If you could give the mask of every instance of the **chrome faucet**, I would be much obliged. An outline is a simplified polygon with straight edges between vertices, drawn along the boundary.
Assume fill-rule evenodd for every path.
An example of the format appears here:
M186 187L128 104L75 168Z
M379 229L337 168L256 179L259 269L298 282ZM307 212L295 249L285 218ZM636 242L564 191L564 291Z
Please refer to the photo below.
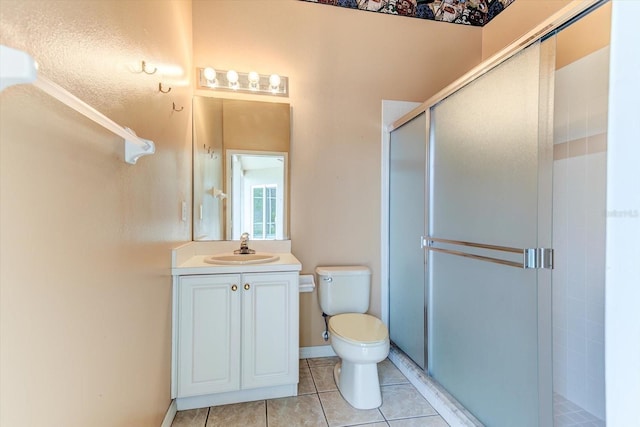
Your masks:
M234 254L254 254L256 250L250 249L249 249L248 245L249 237L249 233L245 232L241 234L240 241L240 249L234 251Z

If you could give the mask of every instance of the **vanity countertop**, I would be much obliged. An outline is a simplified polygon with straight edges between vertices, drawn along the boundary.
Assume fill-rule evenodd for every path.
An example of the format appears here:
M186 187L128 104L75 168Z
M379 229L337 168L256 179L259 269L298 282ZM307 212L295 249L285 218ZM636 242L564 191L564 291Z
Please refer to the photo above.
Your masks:
M222 253L231 253L239 247L239 242L231 241L223 241L219 242L189 242L172 250L172 275L232 274L237 273L298 271L302 269L300 261L290 252L290 241L251 241L249 246L259 253L268 253L278 255L279 259L268 263L246 264L211 264L204 261L207 257Z
M248 264L220 265L205 262L204 259L212 255L195 255L178 265L172 266L172 275L179 275L208 274L224 274L243 273L266 272L301 271L301 263L290 253L272 253L279 256L279 259L268 263Z

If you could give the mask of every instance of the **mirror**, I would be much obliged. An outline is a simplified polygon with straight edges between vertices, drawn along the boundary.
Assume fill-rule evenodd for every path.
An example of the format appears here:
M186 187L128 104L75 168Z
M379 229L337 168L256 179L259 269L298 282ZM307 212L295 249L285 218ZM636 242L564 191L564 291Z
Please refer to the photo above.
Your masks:
M241 233L248 232L252 240L269 239L288 239L289 193L288 155L290 142L290 104L225 99L195 96L193 103L193 240L238 240Z

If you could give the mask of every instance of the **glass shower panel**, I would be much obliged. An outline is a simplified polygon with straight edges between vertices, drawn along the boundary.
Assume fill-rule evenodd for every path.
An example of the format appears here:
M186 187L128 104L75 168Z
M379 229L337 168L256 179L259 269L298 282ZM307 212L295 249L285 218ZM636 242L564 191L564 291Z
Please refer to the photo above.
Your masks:
M432 108L429 250L429 373L484 424L494 426L534 426L551 424L551 395L538 386L550 383L538 366L551 366L549 361L539 359L540 354L549 355L550 332L540 330L551 324L538 316L550 316L550 291L541 293L538 281L542 270L523 268L523 250L549 244L551 205L538 199L543 194L550 197L550 190L539 187L551 184L550 175L541 179L539 171L551 172L550 167L541 165L539 159L548 157L552 141L547 137L549 84L553 71L548 62L554 60L547 47L541 49L540 43L536 43L477 79ZM541 225L546 229L547 237L542 237Z
M426 318L425 255L421 247L421 237L425 235L426 225L425 205L427 140L427 119L424 113L391 133L390 146L390 171L389 252L389 288L390 312L389 319L390 339L422 368L426 369Z

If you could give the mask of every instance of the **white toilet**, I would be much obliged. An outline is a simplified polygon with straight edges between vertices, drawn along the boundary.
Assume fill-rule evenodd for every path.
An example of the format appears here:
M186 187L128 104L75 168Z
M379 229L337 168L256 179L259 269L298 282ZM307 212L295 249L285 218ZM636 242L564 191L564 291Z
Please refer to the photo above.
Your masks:
M334 376L340 392L347 402L357 409L371 409L379 407L382 402L377 368L377 364L386 358L389 352L389 336L387 327L377 318L364 313L368 310L369 304L371 271L365 266L328 266L326 267L317 267L319 303L324 313L331 316L328 325L332 348L342 361L334 367Z

